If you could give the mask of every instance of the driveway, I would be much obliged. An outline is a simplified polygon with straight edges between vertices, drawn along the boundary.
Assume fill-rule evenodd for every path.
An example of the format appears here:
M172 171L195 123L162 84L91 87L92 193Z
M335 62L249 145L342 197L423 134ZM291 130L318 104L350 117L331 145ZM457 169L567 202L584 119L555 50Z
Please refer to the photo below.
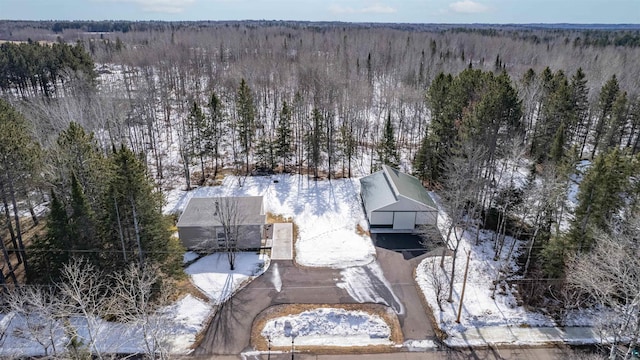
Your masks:
M377 258L385 276L391 285L393 290L396 295L404 305L404 313L398 315L405 340L412 340L435 339L435 333L431 321L427 315L428 310L424 307L422 299L414 279L414 270L419 263L426 255L422 255L406 261L403 253L377 247Z
M250 334L254 318L261 312L271 306L281 304L310 303L356 303L346 291L336 286L336 282L340 279L340 270L325 268L303 268L295 266L292 261L272 261L268 270L241 290L219 309L204 334L203 340L200 345L195 351L195 355L226 354L238 354L250 347Z
M321 304L358 303L348 292L335 284L344 280L340 269L320 268L305 268L294 265L292 261L272 261L268 270L241 290L219 309L204 334L203 339L198 348L194 351L194 355L231 354L238 354L249 349L251 328L254 320L259 313L273 305L302 303ZM401 253L377 247L378 262L393 293L380 280L375 274L368 271L369 267L363 267L363 273L370 274L370 283L379 296L379 302L390 306L397 311L405 340L433 339L435 334L423 306L413 278L413 269L422 256L409 261L404 259ZM397 304L398 299L401 306Z

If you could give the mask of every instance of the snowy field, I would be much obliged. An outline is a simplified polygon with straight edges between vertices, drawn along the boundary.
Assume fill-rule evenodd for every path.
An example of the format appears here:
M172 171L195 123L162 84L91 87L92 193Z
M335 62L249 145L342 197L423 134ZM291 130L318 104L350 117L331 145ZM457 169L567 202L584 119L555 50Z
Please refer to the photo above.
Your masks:
M264 196L265 211L286 217L291 217L298 226L299 235L296 244L296 262L304 266L317 267L345 268L370 264L375 258L375 249L369 236L361 236L356 233L356 227L368 228L359 200L360 185L358 179L342 179L327 181L313 181L304 176L284 174L260 177L248 177L242 187L238 186L238 178L231 176L226 177L221 186L203 187L188 192L175 190L169 194L165 212L170 213L183 211L190 197L241 196Z
M362 311L352 311L336 308L321 308L305 311L299 314L278 317L267 321L261 333L265 339L270 339L272 346L290 346L293 338L297 346L357 346L380 345L391 345L391 330L387 323L381 317Z

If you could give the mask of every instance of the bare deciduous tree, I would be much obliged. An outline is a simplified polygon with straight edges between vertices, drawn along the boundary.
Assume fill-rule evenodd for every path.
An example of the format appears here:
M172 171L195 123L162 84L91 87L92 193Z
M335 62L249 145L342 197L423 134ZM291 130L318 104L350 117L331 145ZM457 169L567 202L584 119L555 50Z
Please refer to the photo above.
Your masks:
M113 295L110 301L110 313L116 316L121 321L139 327L146 355L152 358L166 359L168 355L168 332L169 326L167 316L158 310L160 306L167 305L170 291L163 287L158 267L146 264L141 266L131 262L127 268L111 276L115 284L112 289Z
M9 309L18 318L13 321L18 321L22 326L13 327L17 332L14 333L26 339L35 341L40 345L45 356L57 357L60 353L64 351L64 345L59 342L63 339L64 329L61 320L61 300L56 294L54 289L49 287L27 286L15 288L7 293L6 300ZM3 336L0 336L0 341L2 341Z
M241 221L241 214L239 210L237 199L230 197L220 197L215 200L215 212L216 220L219 221L222 232L217 233L218 246L222 246L227 255L228 262L231 270L235 270L235 262L238 250L238 242L242 232Z
M446 167L446 187L442 197L443 204L449 215L450 222L445 240L446 245L453 249L448 301L453 302L453 287L455 276L457 255L466 230L474 223L479 204L479 194L481 187L480 166L486 150L481 147L472 148L470 144L462 144L458 156L451 157ZM446 246L443 250L440 267L444 267L444 258L446 251Z
M614 234L608 234L601 231L596 231L597 244L590 253L576 254L568 263L567 280L568 285L582 291L595 301L599 305L610 310L610 316L604 316L600 317L602 328L611 339L610 345L609 358L613 360L618 357L619 345L623 343L629 343L628 350L624 358L630 358L630 352L638 343L640 336L640 270L640 260L637 249L637 240L640 235L640 219L636 219L623 226Z
M59 290L64 299L65 311L71 316L80 316L86 323L86 338L80 340L88 349L91 353L99 359L102 359L101 349L96 345L98 338L98 334L102 326L102 321L101 316L104 315L107 308L107 286L104 275L85 259L74 259L69 263L64 265L62 272L62 280L58 285Z

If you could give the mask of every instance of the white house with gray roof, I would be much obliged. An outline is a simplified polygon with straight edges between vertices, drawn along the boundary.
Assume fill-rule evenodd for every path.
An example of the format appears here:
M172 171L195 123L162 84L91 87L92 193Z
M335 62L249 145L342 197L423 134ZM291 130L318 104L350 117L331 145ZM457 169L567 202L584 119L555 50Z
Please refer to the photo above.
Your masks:
M247 196L245 197L223 197L191 198L180 217L177 224L179 238L186 248L192 250L205 249L209 250L224 249L226 245L226 237L222 222L222 216L227 224L236 227L237 249L260 249L266 219L262 196Z
M383 164L382 170L360 179L361 189L361 196L366 215L369 221L371 232L414 232L419 226L426 225L435 226L437 221L437 207L427 191L417 178Z

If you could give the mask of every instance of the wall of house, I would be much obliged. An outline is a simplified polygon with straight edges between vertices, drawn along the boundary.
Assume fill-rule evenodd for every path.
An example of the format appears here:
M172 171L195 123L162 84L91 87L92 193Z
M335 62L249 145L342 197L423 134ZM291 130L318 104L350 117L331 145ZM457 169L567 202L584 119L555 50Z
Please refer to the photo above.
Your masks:
M201 227L195 226L193 227L179 227L178 232L180 240L186 248L190 250L207 249L218 249L218 238L217 233L222 231L217 227ZM240 225L239 232L238 249L255 249L260 248L262 236L263 225Z

